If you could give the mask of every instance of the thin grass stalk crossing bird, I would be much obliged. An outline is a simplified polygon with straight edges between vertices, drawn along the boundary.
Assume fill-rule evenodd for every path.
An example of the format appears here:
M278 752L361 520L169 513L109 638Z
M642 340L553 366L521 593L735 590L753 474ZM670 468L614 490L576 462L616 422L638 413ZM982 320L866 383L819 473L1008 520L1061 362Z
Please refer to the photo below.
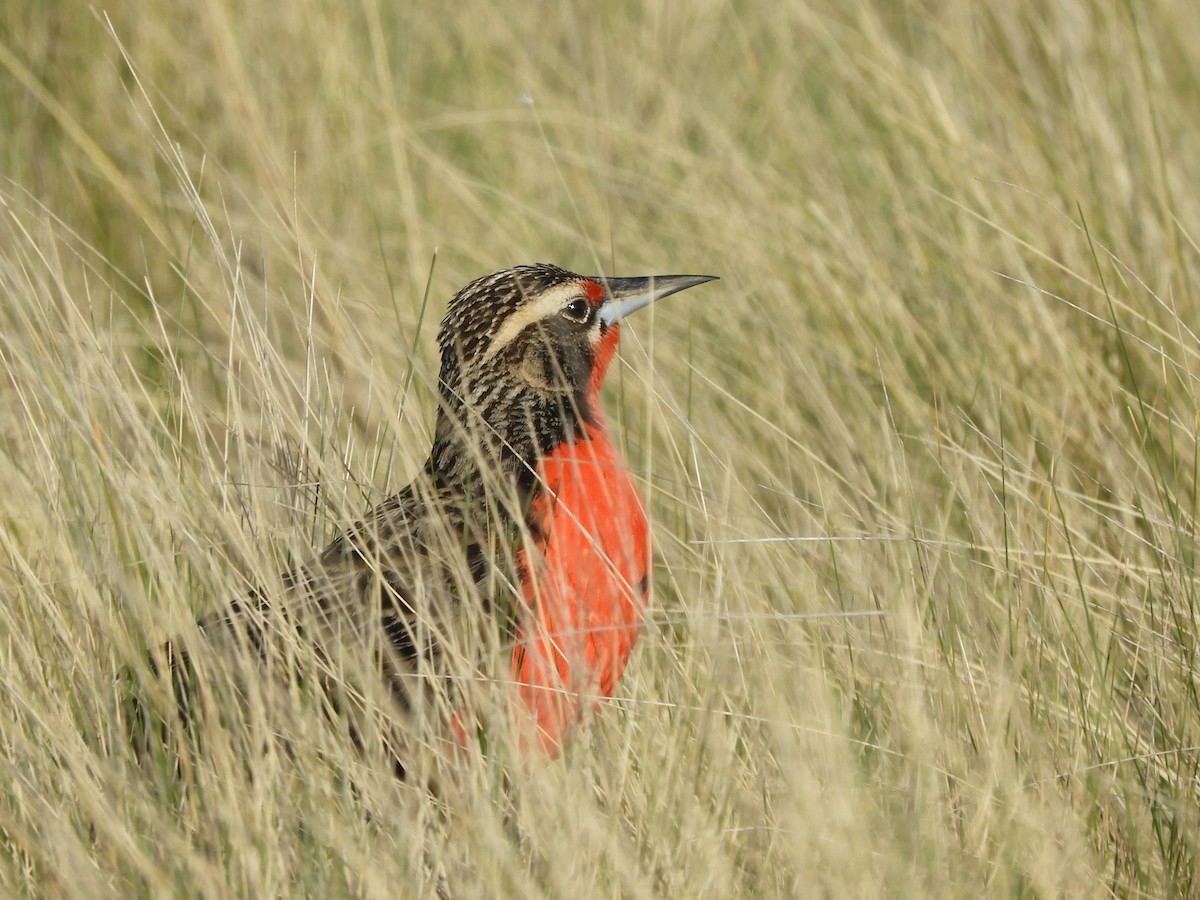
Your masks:
M451 301L437 337L441 356L435 436L428 460L412 483L344 532L315 560L286 575L279 598L262 591L199 623L207 643L239 642L261 660L278 655L279 635L315 648L310 660L329 709L349 716L351 733L359 744L374 740L367 710L382 704L399 712L381 738L402 776L411 763L416 718L439 725L444 743L465 744L476 730L471 685L486 656L507 655L503 674L514 685L513 724L525 757L556 757L574 725L593 703L612 695L637 640L650 589L651 539L646 512L633 477L620 458L600 407L600 389L616 352L624 317L660 299L715 278L693 275L611 278L578 275L552 265L515 266L467 284ZM193 643L168 643L153 668L171 675L170 685L184 721L194 717L197 687Z

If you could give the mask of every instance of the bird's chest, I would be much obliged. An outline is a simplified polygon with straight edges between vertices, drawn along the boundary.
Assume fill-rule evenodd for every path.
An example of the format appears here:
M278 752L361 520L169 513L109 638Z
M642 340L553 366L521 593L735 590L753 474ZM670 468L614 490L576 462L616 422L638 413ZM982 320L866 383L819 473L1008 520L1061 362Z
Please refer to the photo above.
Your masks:
M537 624L533 629L542 644L541 664L550 666L566 684L610 696L635 642L646 604L651 546L646 512L632 477L604 432L596 431L587 439L563 444L543 459L540 473L545 487L533 498L528 519L533 545L523 553L522 592Z

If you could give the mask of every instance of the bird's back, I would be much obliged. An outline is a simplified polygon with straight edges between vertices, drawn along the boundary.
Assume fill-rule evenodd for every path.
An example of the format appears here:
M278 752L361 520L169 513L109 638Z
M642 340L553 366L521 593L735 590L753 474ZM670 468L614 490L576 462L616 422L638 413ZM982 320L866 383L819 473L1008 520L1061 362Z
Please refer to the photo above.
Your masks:
M266 664L275 671L269 682L263 678L257 689L269 691L273 684L299 681L314 684L333 715L342 717L356 743L379 739L400 772L408 768L419 743L444 754L453 740L450 723L482 669L512 646L515 594L510 585L516 582L519 522L511 515L512 497L497 497L486 503L420 480L382 503L330 544L320 556L284 575L284 590L273 596L260 592L200 621L200 631L210 648L239 647L248 658L251 677ZM193 668L189 650L174 643L165 650L172 669ZM193 696L178 696L185 718L194 718Z

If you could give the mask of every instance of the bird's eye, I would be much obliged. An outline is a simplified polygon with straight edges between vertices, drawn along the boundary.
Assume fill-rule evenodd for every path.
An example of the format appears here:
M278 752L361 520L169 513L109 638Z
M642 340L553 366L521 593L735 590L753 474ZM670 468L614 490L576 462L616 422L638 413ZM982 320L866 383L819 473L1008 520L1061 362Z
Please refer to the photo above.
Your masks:
M572 322L581 323L588 321L591 313L591 305L583 298L573 300L562 309L561 314L567 319Z

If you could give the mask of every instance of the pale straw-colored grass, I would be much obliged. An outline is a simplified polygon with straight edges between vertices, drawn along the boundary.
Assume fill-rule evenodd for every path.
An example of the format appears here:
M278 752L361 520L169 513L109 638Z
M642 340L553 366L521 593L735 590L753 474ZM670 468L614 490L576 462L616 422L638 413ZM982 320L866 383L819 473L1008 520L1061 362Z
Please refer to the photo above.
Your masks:
M143 3L103 15L82 4L18 2L0 29L0 437L0 766L0 891L22 896L434 896L439 881L458 896L1185 896L1197 892L1200 822L1196 553L1200 53L1200 8L1190 3L835 4L439 5ZM165 757L140 766L123 733L123 676L156 644L302 557L411 476L429 445L436 322L452 292L477 274L537 259L607 273L710 272L722 281L666 301L630 322L605 402L650 504L657 544L652 617L618 694L558 764L521 774L506 747L472 765L456 794L436 809L355 754L319 711L298 703L290 756L268 741L272 717L250 712L211 732L187 779Z

